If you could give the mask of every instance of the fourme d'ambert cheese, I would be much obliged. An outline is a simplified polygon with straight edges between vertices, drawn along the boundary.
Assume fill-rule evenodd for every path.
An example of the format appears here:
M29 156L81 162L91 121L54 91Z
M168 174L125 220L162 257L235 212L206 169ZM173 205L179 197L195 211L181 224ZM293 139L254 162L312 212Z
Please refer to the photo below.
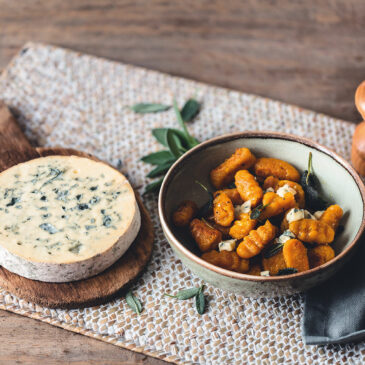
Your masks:
M35 159L9 168L0 174L0 265L12 272L31 279L49 282L68 282L88 278L101 272L110 266L122 256L137 236L141 222L140 213L133 190L126 178L119 172L106 164L86 158L71 156L50 156Z

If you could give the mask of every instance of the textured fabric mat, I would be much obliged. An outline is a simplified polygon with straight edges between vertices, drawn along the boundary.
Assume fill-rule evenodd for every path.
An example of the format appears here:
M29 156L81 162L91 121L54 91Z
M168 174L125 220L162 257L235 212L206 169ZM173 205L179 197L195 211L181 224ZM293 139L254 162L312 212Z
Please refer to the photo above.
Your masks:
M144 115L135 114L125 107L141 101L171 103L174 95L180 105L188 98L196 93L203 103L202 111L189 128L198 139L205 140L224 133L247 130L265 130L282 131L308 137L329 147L348 159L350 154L351 138L355 126L346 122L271 100L175 77L144 69L116 63L66 50L38 44L28 44L11 63L0 78L0 96L12 109L33 145L71 147L89 152L117 166L120 158L121 171L127 174L133 185L142 191L147 181L145 177L150 168L139 161L140 157L161 148L151 135L149 129L164 126L177 127L173 111ZM51 310L24 301L0 289L0 308L33 318L76 332L169 361L184 364L358 364L365 363L365 343L320 347L304 345L301 338L301 325L303 297L299 295L274 299L252 299L222 291L208 285L205 292L209 295L209 306L205 314L199 317L190 301L177 301L163 297L163 292L174 292L181 288L200 285L200 280L189 272L174 255L163 235L158 220L156 198L150 197L143 200L152 216L156 232L155 250L145 273L134 286L133 290L143 303L145 308L141 316L136 316L127 306L122 298L104 305L80 310Z

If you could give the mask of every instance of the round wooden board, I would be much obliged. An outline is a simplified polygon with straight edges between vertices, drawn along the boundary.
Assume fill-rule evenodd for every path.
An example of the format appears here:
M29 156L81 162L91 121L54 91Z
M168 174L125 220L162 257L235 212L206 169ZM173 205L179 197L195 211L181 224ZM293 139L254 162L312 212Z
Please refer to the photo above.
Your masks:
M31 280L20 276L0 267L0 286L6 290L25 300L44 306L52 308L77 308L96 305L104 303L114 298L130 285L140 274L151 257L154 239L153 226L149 215L138 195L136 194L141 214L141 227L138 236L127 251L118 261L105 271L89 279L67 283L50 283ZM13 165L36 157L54 155L74 155L99 160L88 154L71 149L53 148L36 148L32 151L27 148L26 151L19 151L0 153L0 171Z

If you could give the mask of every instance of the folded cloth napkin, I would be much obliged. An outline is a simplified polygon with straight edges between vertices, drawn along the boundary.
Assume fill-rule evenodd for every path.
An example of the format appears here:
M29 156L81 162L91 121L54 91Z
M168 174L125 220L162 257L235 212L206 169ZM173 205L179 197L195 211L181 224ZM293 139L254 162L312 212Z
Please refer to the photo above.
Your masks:
M332 343L340 343L357 341L365 339L365 238L363 237L359 247L355 253L355 257L350 260L341 271L328 281L310 291L306 294L303 323L302 329L304 342L309 345L320 345Z

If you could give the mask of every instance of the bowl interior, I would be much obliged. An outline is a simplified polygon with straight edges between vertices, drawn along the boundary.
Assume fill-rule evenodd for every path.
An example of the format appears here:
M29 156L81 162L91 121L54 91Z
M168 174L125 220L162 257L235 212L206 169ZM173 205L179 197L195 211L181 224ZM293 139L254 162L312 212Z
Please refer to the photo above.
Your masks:
M214 140L206 146L197 149L183 158L172 168L166 189L164 205L168 226L170 230L181 243L195 254L199 254L193 241L187 231L175 228L171 221L171 215L181 201L189 199L194 201L201 207L208 199L208 194L196 183L196 179L214 191L209 179L210 170L217 166L234 152L236 148L247 147L258 157L272 157L284 160L292 164L301 172L307 169L309 151L313 153L313 169L320 181L323 195L329 202L339 204L345 213L341 223L344 227L343 232L338 235L332 245L337 255L354 239L360 228L363 219L364 205L361 192L353 176L338 162L331 156L316 148L294 140L269 136L253 136L235 136L228 137L218 140Z

